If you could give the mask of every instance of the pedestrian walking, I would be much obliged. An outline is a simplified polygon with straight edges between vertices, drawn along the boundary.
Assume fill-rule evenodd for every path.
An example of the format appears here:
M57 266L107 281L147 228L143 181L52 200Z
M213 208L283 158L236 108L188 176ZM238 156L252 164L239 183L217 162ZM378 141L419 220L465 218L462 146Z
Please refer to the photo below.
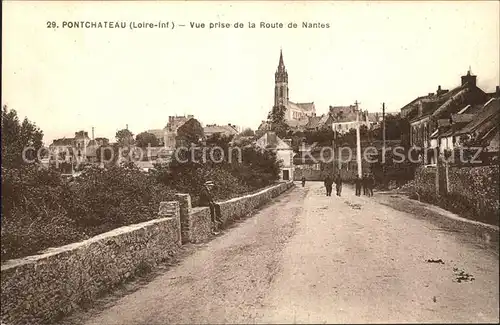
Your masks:
M326 190L326 196L331 196L332 188L333 184L333 180L330 175L327 175L324 181L324 183Z
M305 176L302 176L301 180L302 184L302 187L304 187L306 182L306 180Z
M212 234L217 235L219 234L219 230L222 223L221 220L220 206L214 201L214 198L211 190L215 184L211 181L204 182L204 184L200 192L199 199L199 206L206 206L210 208L211 217L212 223Z
M370 174L368 178L368 196L372 197L373 195L373 189L375 184L375 180L373 174Z
M358 175L357 174L355 181L355 194L356 196L360 196L361 194L362 180L360 176Z
M336 184L336 192L337 196L341 196L342 188L342 179L340 175L341 174L338 174L335 182Z
M368 194L367 185L368 187L367 181L368 183L367 175L365 174L363 174L362 181L363 195L368 195Z

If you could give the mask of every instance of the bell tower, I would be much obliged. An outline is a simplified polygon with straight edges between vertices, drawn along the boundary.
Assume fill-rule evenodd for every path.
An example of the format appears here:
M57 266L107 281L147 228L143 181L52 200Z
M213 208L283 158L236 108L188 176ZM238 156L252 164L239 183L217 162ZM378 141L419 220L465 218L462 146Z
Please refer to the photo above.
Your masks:
M288 79L288 74L285 67L282 52L280 49L280 55L278 67L275 73L275 88L274 103L274 107L286 107L288 103L289 98Z

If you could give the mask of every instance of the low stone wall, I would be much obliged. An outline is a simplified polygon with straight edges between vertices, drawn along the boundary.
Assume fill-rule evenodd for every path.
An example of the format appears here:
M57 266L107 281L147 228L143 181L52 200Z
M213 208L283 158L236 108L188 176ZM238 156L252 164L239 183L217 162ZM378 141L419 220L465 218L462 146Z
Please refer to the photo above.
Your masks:
M219 202L221 213L221 218L224 226L228 225L238 218L246 215L254 209L259 207L270 201L273 198L279 195L294 186L294 182L284 182L277 185L267 188L256 193L236 198L223 202ZM183 242L199 243L208 239L211 235L212 223L209 207L188 208L189 214L184 216L181 210L181 220L188 220L186 229L181 230L184 237Z
M160 207L159 219L119 228L84 241L49 250L43 254L9 261L1 266L1 310L2 324L44 324L51 323L74 310L78 306L94 300L122 282L138 273L147 272L156 265L165 261L172 257L180 246L181 234L180 236L179 207L178 202L163 202Z
M186 194L178 194L175 202L161 202L157 219L138 224L122 227L81 242L47 250L42 254L8 261L1 265L1 324L48 324L58 320L78 307L94 300L135 275L148 272L157 265L171 258L182 244L188 242L196 243L204 241L211 237L211 219L209 207L192 208L190 196ZM259 192L220 203L223 222L227 225L235 219L268 202L273 198L294 186L293 182L286 182L264 189Z

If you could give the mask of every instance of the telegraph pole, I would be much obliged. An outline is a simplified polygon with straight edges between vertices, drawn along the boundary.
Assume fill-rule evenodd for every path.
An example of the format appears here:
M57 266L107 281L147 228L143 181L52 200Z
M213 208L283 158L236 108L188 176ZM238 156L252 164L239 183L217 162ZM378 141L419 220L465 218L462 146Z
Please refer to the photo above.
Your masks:
M386 186L386 168L385 164L386 154L386 132L385 113L385 103L382 103L382 117L383 137L382 156L382 173L383 177L384 187Z
M385 114L385 103L383 103L382 106L382 112L383 134L383 150L385 150L386 142L386 131Z
M359 109L358 105L361 104L356 101L355 103L356 107L356 142L357 148L356 154L358 171L358 175L361 179L362 175L362 167L361 154L360 133L360 126L359 113Z

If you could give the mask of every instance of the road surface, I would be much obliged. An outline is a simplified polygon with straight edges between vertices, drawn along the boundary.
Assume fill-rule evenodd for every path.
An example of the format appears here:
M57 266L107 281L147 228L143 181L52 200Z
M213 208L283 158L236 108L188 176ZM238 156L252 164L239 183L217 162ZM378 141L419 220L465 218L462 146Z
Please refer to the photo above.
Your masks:
M376 196L372 198L354 196L353 190L345 187L341 197L325 197L322 184L309 182L304 189L299 186L286 193L251 217L238 224L210 242L197 248L177 265L166 270L133 292L114 299L112 303L72 317L72 322L82 324L248 323L319 323L470 322L499 322L498 250L486 247L481 241L465 233L441 229L429 221L379 203Z

